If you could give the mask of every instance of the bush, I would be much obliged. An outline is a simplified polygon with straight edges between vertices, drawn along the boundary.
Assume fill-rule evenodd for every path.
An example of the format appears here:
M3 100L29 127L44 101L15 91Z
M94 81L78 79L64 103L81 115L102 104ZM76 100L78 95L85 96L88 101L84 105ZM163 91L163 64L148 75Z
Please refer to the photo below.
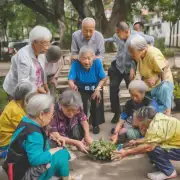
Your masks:
M179 99L180 97L180 84L176 82L175 85L174 89L174 93L175 99Z

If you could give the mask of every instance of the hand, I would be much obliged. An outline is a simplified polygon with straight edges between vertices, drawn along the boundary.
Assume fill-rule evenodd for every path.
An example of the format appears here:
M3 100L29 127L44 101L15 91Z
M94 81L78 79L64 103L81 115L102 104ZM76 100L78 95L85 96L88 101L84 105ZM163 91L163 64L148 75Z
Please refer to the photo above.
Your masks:
M51 139L57 142L58 144L59 145L63 147L65 147L65 139L62 137L58 135L55 135L51 133L50 135L50 139Z
M113 152L111 159L112 160L120 160L125 157L127 156L127 151L123 149L119 150L121 151L117 151L117 150Z
M56 87L57 85L57 79L54 77L53 77L50 82L50 83L55 85Z
M134 146L138 144L136 140L130 140L128 143L129 146Z
M74 83L70 85L70 88L74 91L78 91L78 88Z
M47 93L45 89L43 88L45 87L41 87L37 89L37 92L41 94L46 94Z
M85 142L89 145L92 144L93 140L91 136L90 135L86 135L84 138Z
M101 100L101 95L99 90L95 90L91 97L94 101L96 99L99 104Z
M50 155L52 155L56 153L57 152L63 148L61 147L55 147L57 148L53 148L48 151L52 154Z
M132 68L131 67L130 74L130 80L132 81L135 77L135 70Z
M111 139L113 144L116 144L118 141L118 133L113 135L112 135L110 139Z
M77 141L76 146L79 150L83 152L88 154L88 149L86 145L85 147L85 144L81 141Z
M147 82L151 87L154 86L159 78L158 76L154 76L154 77L147 79Z

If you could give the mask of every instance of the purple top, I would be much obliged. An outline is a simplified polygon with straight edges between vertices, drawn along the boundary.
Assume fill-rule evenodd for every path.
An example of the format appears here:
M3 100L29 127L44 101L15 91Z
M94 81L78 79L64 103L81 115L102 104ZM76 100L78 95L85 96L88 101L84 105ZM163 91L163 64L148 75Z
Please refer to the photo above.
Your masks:
M54 115L49 127L49 132L58 132L60 135L68 137L68 132L69 126L71 130L75 125L79 124L77 123L82 123L83 121L87 121L88 118L87 117L83 111L84 110L80 109L79 113L74 116L74 117L70 119L64 115L61 109L60 110L58 104L56 104L55 107Z

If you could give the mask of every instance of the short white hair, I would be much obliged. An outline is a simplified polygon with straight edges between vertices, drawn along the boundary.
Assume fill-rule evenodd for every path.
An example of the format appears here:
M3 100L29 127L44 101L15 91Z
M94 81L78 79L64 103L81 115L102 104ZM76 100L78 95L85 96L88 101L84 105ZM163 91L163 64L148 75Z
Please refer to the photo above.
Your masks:
M96 23L94 19L90 17L85 17L87 18L83 19L82 23L82 27L84 24L91 23L92 23L95 28Z
M134 36L130 39L128 43L128 47L133 50L136 50L141 51L145 49L145 47L146 49L148 45L147 42L144 37L143 37L139 35L136 35Z
M84 45L86 46L81 47L80 51L79 52L79 59L83 53L84 54L85 54L89 52L93 54L91 55L94 56L95 55L94 51L91 47Z
M135 80L131 81L128 87L129 91L133 90L131 89L136 89L141 92L147 92L149 88L148 87L146 83L144 81L140 80Z
M41 112L50 112L50 108L53 103L53 97L51 95L43 94L39 94L32 96L28 101L25 108L27 114L31 116L36 118L37 117L39 116Z
M41 26L37 25L39 26L35 26L30 32L29 37L30 42L33 43L33 41L38 40L36 41L45 40L49 40L49 42L52 38L52 35L50 31L45 27Z

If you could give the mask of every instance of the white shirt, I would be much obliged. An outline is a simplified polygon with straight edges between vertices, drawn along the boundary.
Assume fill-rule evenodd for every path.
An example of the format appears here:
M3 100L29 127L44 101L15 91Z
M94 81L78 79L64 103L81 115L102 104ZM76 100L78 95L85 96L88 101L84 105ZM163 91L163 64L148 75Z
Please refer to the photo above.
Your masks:
M10 95L13 96L15 88L18 83L22 81L30 81L32 84L34 88L32 89L36 90L36 67L35 62L38 60L42 68L43 74L42 72L43 76L44 85L47 81L47 79L45 71L44 72L45 66L45 55L43 54L39 55L37 59L34 53L34 51L31 45L27 45L18 51L11 59L11 66L9 71L4 81L3 86L4 90Z

